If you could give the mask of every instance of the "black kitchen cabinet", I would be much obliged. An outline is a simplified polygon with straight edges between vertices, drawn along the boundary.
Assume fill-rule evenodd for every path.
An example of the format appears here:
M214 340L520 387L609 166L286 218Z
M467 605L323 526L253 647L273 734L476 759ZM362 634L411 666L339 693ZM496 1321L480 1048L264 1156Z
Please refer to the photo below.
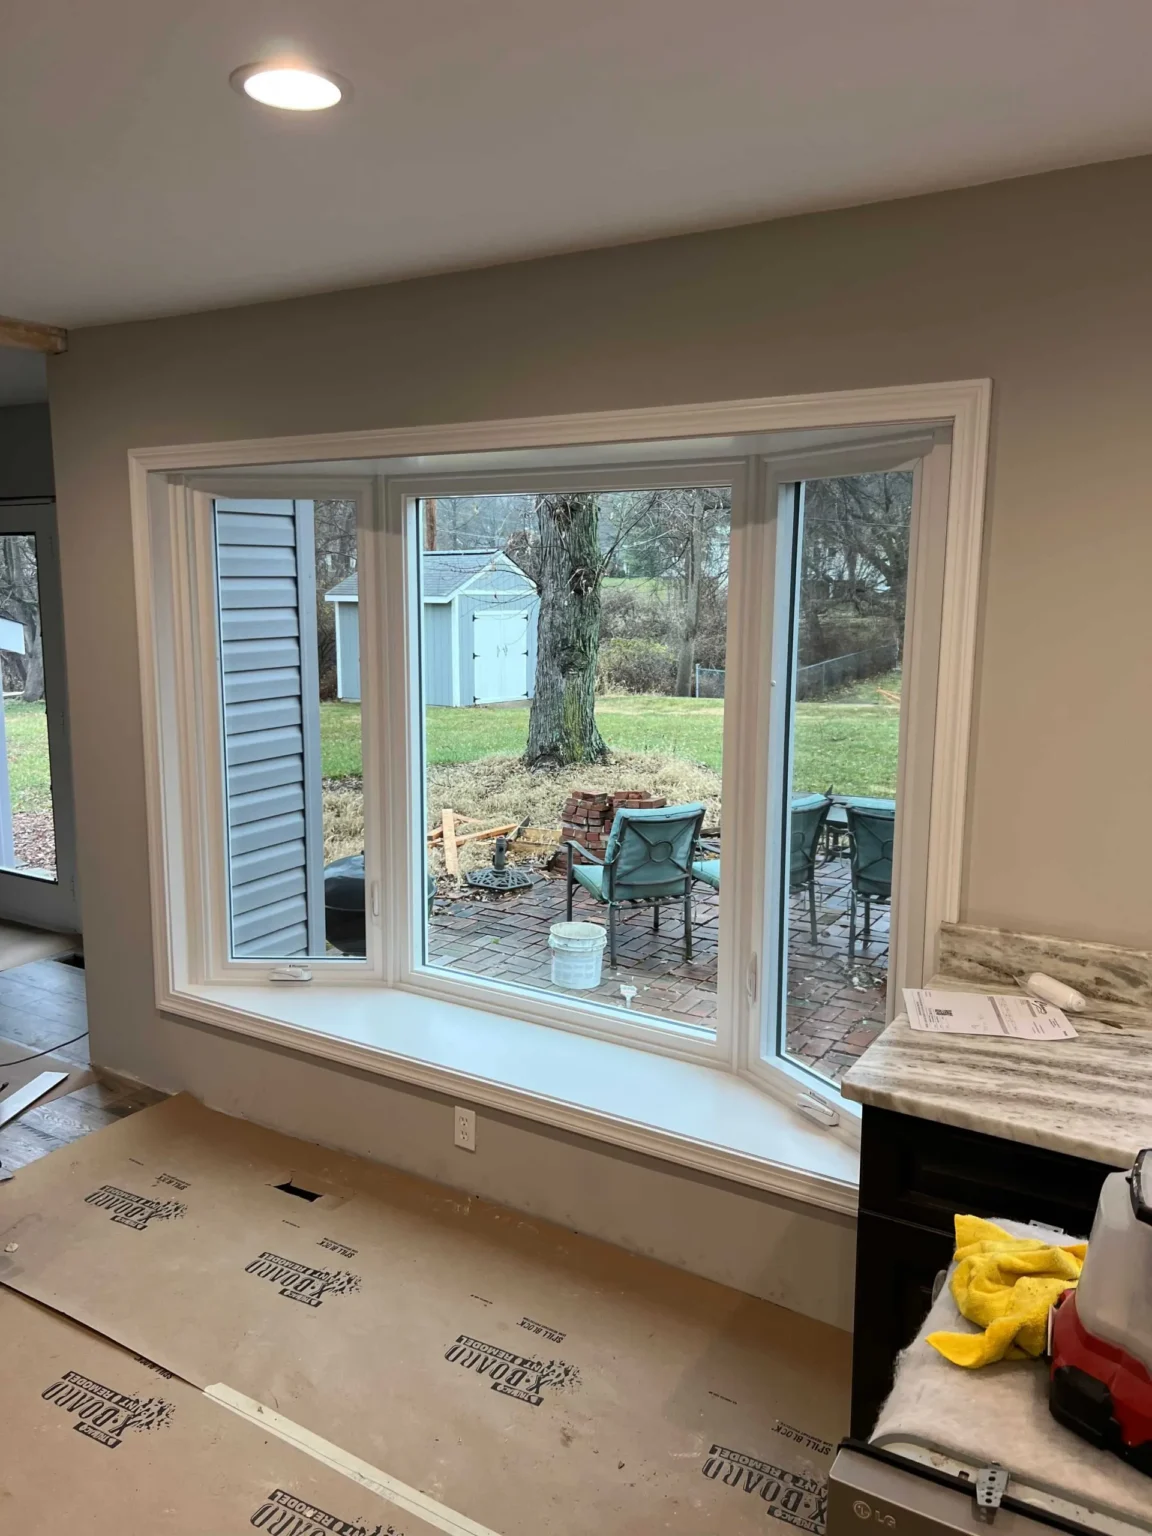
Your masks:
M856 1264L852 1402L852 1435L866 1440L890 1388L896 1355L914 1338L928 1310L936 1277L952 1260L955 1213L1037 1222L1083 1237L1090 1229L1102 1183L1112 1168L1101 1163L865 1105L862 1126L860 1200Z

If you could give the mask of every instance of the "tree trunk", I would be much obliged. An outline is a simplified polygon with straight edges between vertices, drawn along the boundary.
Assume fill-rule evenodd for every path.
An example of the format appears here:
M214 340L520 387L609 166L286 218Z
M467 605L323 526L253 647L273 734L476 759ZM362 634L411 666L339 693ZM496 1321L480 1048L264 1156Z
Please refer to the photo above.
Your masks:
M704 511L702 497L695 496L691 511L684 560L684 610L679 648L675 692L677 696L686 697L691 696L700 612L702 565L703 559L703 529Z
M600 633L601 581L598 504L595 495L541 496L536 509L540 533L540 605L535 685L524 763L532 768L556 768L570 764L602 762L609 753L595 723L595 688Z
M31 702L43 700L45 696L44 687L44 675L43 652L40 627L38 623L33 624L25 622L26 646L26 667L22 695L23 702Z

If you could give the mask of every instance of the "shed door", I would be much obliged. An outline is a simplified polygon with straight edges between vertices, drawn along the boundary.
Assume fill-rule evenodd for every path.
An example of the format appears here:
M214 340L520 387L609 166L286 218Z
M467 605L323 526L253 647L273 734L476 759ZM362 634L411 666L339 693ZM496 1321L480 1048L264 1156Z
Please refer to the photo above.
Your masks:
M528 613L493 610L478 612L473 617L474 699L476 703L501 702L528 698Z
M323 854L313 515L312 501L216 499L215 513L227 806L230 910L232 954L243 958L323 955L324 951Z

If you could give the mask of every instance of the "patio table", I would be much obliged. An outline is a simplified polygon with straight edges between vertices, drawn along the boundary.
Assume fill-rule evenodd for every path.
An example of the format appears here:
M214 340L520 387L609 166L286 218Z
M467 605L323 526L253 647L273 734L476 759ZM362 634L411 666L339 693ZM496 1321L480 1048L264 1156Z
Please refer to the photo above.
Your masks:
M791 809L795 811L808 809L822 803L828 797L819 793L807 793L803 794L792 794Z

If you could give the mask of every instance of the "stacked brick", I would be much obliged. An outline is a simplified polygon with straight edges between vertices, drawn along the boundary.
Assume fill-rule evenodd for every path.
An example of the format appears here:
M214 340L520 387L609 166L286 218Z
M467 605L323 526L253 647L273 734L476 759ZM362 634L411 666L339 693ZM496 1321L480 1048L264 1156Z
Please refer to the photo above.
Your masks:
M562 839L573 839L598 857L603 858L617 809L662 809L667 803L666 799L638 790L630 790L609 793L574 791L565 803L562 814ZM553 865L560 870L566 869L566 850L562 847Z

